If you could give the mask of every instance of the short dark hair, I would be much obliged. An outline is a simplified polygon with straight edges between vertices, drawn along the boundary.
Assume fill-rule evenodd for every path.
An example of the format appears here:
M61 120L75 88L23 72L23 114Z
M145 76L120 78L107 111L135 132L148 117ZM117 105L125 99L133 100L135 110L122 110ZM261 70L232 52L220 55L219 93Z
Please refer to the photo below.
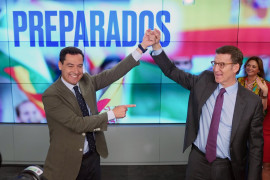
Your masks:
M259 76L263 78L265 78L265 74L263 64L263 62L261 58L257 56L253 56L249 58L248 59L245 64L244 67L246 70L246 67L249 61L253 60L257 62L259 70L258 75ZM245 75L247 75L246 72L245 70Z
M231 55L231 59L233 63L238 64L239 64L239 69L236 74L238 74L240 70L243 63L243 54L240 49L234 46L228 45L227 45L216 49L216 54L229 54Z
M84 55L82 51L78 48L70 46L68 47L66 47L61 50L59 55L59 59L62 64L64 63L65 58L67 54L75 55L77 54L81 54L84 60Z

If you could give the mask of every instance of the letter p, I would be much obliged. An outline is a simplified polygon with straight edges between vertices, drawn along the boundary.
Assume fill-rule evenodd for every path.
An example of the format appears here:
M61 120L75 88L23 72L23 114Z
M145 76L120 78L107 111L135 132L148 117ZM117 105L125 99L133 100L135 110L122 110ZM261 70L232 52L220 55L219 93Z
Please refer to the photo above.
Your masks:
M25 12L21 11L13 11L13 21L14 35L14 39L15 47L16 47L20 46L20 42L19 33L22 32L26 31L27 27L27 17ZM18 18L21 17L21 19Z

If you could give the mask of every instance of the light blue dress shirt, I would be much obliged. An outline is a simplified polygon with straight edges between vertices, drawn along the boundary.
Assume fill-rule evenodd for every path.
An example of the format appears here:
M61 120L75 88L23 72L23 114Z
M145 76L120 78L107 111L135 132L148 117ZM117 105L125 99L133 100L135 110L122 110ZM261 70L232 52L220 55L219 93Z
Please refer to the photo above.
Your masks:
M235 81L237 82L233 85L224 89L226 89L226 92L224 94L224 99L221 113L221 117L219 125L218 133L217 138L217 157L224 158L231 158L229 150L231 133L233 116L238 88L238 81ZM221 88L223 88L221 84L218 85L218 86L203 106L202 109L202 113L200 117L199 128L198 134L196 139L194 143L201 151L205 153L205 149L207 142L208 135L215 103L217 97Z

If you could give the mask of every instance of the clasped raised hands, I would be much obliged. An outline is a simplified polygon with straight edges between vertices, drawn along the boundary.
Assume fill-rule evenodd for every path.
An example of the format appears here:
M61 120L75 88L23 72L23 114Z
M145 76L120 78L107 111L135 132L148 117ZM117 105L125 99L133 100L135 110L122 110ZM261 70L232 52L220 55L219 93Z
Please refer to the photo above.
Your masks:
M147 30L146 31L144 35L142 43L141 42L142 47L146 49L148 46L152 46L154 50L156 50L160 48L161 47L160 43L160 39L161 35L159 30L155 28L154 30L149 29Z

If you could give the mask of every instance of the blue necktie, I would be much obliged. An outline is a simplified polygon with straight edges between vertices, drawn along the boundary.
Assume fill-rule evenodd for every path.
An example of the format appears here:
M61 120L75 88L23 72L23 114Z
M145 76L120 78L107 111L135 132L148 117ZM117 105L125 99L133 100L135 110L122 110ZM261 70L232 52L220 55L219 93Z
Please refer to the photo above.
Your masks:
M216 152L217 138L218 130L221 114L222 107L223 103L224 96L222 95L226 92L225 88L221 88L216 100L213 113L210 127L206 146L206 158L210 163L214 161L216 158Z
M78 86L74 86L73 88L75 92L77 100L79 104L81 110L83 114L83 117L88 116L89 116L89 113L84 99L80 92L79 93ZM93 134L93 132L87 132L86 135L88 143L89 148L89 152L94 152L95 150L95 140Z

